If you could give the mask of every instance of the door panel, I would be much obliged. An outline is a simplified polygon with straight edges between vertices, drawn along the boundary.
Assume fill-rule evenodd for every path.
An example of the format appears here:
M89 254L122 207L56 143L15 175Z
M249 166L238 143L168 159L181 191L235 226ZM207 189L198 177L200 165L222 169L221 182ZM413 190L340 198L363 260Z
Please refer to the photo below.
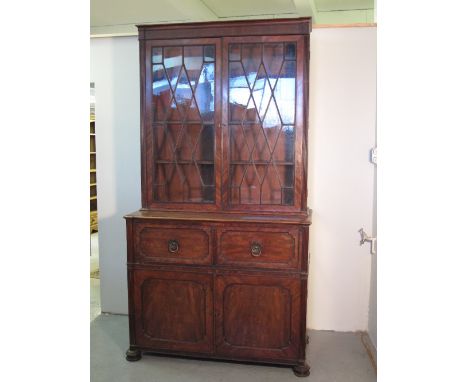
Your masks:
M292 277L248 275L226 275L216 276L216 325L216 352L221 355L226 355L243 358L292 359L298 357L299 341L300 287L300 280Z
M216 209L220 202L220 190L216 183L220 183L220 164L215 155L220 149L221 137L216 128L220 123L220 70L221 47L219 39L193 39L189 40L171 41L155 40L146 42L146 80L145 97L146 118L144 122L144 157L146 184L145 196L150 207L169 208L180 208L180 204L211 210Z
M208 353L212 351L212 274L197 274L186 272L153 271L134 270L135 333L137 345L171 350L204 352Z
M304 117L302 85L305 74L302 59L304 52L304 41L302 36L274 37L224 38L223 77L223 85L224 157L226 165L224 170L225 200L228 207L237 210L299 210L301 206L300 194L304 176L302 165L302 150Z

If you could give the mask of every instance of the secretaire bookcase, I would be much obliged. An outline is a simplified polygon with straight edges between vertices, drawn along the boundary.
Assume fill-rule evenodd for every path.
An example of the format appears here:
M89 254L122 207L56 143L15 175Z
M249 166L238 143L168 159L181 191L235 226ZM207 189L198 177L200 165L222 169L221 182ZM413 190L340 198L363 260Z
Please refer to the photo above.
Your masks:
M290 365L298 376L309 375L309 367L305 360L308 259L308 230L312 215L306 204L309 38L312 24L309 18L287 19L139 26L141 97L141 183L142 209L126 216L127 232L130 345L126 360L137 361L143 352L276 364Z

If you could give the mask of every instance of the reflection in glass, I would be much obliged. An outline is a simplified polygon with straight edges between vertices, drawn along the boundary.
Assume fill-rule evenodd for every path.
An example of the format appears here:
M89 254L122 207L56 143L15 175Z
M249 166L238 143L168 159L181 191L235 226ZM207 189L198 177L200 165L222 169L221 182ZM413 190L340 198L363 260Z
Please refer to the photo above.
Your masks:
M214 122L214 102L215 68L215 63L205 63L202 68L197 88L196 89L195 96L201 116L202 120L206 122Z
M162 47L155 47L153 48L152 49L152 63L162 63Z
M164 202L190 202L213 203L215 194L214 177L214 98L215 76L215 46L190 45L181 47L152 47L153 73L152 93L153 121L153 138L154 168L153 196L155 201Z
M228 113L230 141L230 196L232 204L275 204L290 205L294 204L294 160L296 77L296 43L276 43L254 44L229 44L229 108Z

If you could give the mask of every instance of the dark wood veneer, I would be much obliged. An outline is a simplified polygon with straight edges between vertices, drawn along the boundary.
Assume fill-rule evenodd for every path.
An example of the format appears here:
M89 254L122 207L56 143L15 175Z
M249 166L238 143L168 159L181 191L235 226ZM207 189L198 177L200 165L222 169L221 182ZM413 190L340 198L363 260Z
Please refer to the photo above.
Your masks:
M297 376L308 376L309 367L305 360L308 262L308 231L312 213L307 207L307 150L309 43L310 18L288 19L153 25L138 25L140 44L141 117L141 183L142 209L126 216L130 348L125 355L128 361L139 361L142 352L275 364L290 365Z
M281 35L308 35L312 29L311 18L292 18L269 20L230 21L224 22L208 22L186 23L151 25L137 25L139 32L139 40L164 39L175 39L192 38L215 37L252 36Z

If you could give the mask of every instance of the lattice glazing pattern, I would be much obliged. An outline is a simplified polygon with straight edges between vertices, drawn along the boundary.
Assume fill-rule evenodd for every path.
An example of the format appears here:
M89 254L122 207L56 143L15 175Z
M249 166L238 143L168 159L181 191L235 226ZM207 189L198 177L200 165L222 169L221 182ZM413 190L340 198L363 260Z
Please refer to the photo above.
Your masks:
M294 152L295 130L296 72L296 43L253 43L229 44L229 115L228 119L230 143L230 201L231 205L250 204L292 205L294 201Z
M215 46L211 45L186 46L154 47L152 51L152 97L153 155L155 163L154 169L153 196L156 202L191 202L214 203L214 109L215 69Z

